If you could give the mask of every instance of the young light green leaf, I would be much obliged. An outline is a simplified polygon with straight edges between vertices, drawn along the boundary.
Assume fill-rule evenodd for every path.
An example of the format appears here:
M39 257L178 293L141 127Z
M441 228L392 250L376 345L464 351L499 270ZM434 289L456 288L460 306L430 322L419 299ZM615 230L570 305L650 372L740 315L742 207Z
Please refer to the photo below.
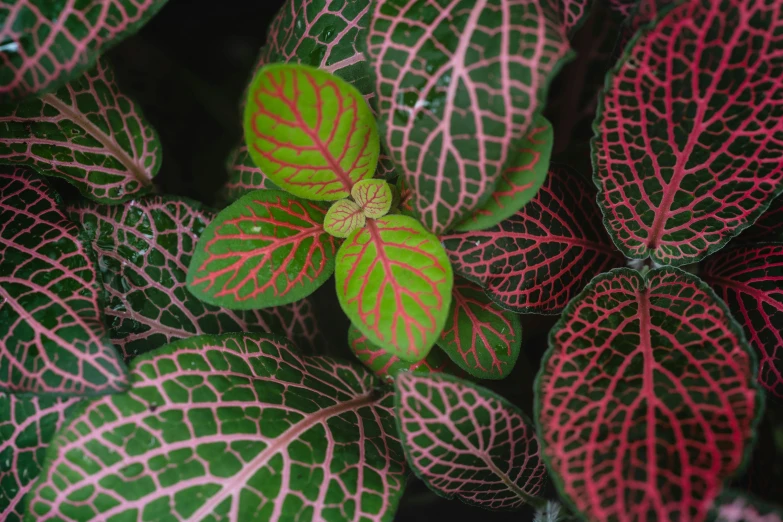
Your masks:
M393 194L390 186L386 181L378 179L361 180L355 184L352 190L352 197L361 208L364 214L368 218L377 219L388 213L391 207L393 199Z
M29 495L28 521L118 520L176 520L241 522L290 520L335 522L354 521L378 522L391 520L404 487L404 458L396 434L390 392L377 390L380 382L360 365L322 357L303 357L286 340L272 335L239 333L183 339L135 359L131 366L132 388L127 392L82 404L51 444L44 471Z
M545 180L549 167L553 143L553 132L551 124L543 117L539 116L520 144L517 157L501 175L490 198L468 218L454 228L458 231L480 230L490 228L515 214L535 196Z
M448 355L455 364L473 376L482 379L502 379L508 376L516 363L521 345L521 323L518 315L503 309L493 303L480 286L462 278L457 278L454 283L452 304L447 321L439 340L438 344Z
M347 199L343 199L336 202L330 207L324 219L324 230L333 236L340 238L346 238L355 230L364 227L366 222L366 217L359 205L353 201Z
M114 75L106 60L100 60L95 68L57 91L38 98L31 98L21 103L0 105L0 162L27 165L43 174L62 178L75 186L84 196L103 203L116 204L149 192L153 188L152 180L161 166L161 148L157 134L145 119L137 104L121 92L114 79Z
M336 200L348 197L354 184L359 180L371 178L376 170L380 147L376 122L368 105L357 90L339 77L311 67L299 65L275 64L266 66L259 71L251 84L244 119L245 138L249 153L255 163L274 184L295 195L312 200Z
M269 307L292 303L312 293L332 274L337 245L334 238L325 231L323 225L326 210L315 202L305 201L279 190L259 190L246 195L219 213L202 234L189 267L187 281L188 289L202 301L232 309L248 309Z
M400 215L390 215L376 220L369 220L364 228L354 231L341 247L337 255L336 281L338 298L345 312L354 324L369 340L405 361L416 362L425 358L441 333L449 311L453 281L452 269L445 252L437 238L426 231L415 219Z

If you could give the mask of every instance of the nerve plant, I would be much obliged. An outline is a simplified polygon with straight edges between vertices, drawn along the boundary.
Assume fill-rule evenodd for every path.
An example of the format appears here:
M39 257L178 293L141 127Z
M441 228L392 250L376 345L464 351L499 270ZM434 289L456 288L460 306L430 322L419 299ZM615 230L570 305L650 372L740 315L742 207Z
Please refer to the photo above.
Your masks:
M536 509L536 520L783 520L780 510L731 487L751 454L764 403L783 399L783 204L774 198L783 191L783 3L748 0L623 1L473 0L288 0L273 23L244 101L244 140L230 156L225 197L234 201L218 213L186 198L148 194L161 162L160 143L135 102L121 92L101 51L139 26L163 1L42 4L33 0L0 1L0 161L0 246L0 508L3 520L392 520L411 473L437 494L493 510ZM536 391L532 419L517 405L475 381L505 379L518 362L522 340L520 314L558 315L535 382L514 382ZM325 356L310 295L334 273L338 302L352 324L345 340L361 363ZM594 188L581 176L578 137L586 114L595 119L590 129ZM65 179L90 200L65 204L42 175ZM565 165L549 164L555 135L566 136ZM571 51L586 34L598 37L575 59ZM549 84L567 61L559 92ZM549 102L554 127L541 115Z

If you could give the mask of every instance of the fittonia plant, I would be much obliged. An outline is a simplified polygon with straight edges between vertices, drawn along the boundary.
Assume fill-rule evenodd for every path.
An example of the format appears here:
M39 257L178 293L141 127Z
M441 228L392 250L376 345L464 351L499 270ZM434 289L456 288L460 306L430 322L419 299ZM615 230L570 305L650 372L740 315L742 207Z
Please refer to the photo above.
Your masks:
M734 0L283 0L242 99L244 139L228 156L222 211L178 195L154 194L164 158L158 134L118 81L102 52L134 31L165 1L44 2L0 0L0 252L0 519L11 521L388 521L452 498L488 510L520 510L520 520L781 522L772 485L783 476L783 242L783 127L783 1ZM322 315L345 317L347 329L328 339L319 327ZM407 486L420 492L415 504L402 497ZM65 202L57 192L67 183L76 188ZM551 82L565 65L560 85Z

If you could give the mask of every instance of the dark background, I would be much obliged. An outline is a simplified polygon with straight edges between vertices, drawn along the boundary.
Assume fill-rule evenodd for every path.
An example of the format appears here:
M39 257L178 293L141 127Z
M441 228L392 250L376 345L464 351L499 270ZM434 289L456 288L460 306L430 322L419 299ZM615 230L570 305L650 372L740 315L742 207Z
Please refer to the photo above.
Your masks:
M239 101L265 39L267 27L284 0L169 0L168 4L138 33L121 43L108 54L115 67L120 85L139 102L147 118L157 128L163 147L163 163L155 182L160 192L191 197L209 205L219 205L219 191L226 179L225 158L241 137ZM513 374L502 382L481 382L520 406L532 418L533 380L546 345L546 335L557 317L523 316L523 351ZM493 513L435 496L420 482L412 477L396 519L402 521L455 520L530 521L534 513L529 509L513 513ZM783 446L783 415L776 405L774 421L770 414L761 429L754 460L749 463L749 471L734 485L744 490L750 490L769 501L778 501L783 488L778 481L783 475L783 455L775 455L777 447ZM316 294L319 317L330 351L345 352L348 322L337 303L333 283L328 282ZM575 164L584 175L590 176L586 141L588 134L561 157L570 164ZM576 63L561 72L562 82L570 83L569 68L576 69ZM590 28L582 30L590 47ZM559 120L556 114L550 117L557 129ZM556 498L549 484L548 498ZM559 89L553 84L552 95ZM71 189L63 184L66 193Z

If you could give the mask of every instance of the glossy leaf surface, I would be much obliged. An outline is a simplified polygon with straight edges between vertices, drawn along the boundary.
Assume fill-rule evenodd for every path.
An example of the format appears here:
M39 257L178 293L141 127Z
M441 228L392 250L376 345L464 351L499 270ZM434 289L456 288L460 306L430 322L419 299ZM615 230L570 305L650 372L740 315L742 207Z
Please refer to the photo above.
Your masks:
M783 85L778 81L783 74L783 62L775 57L783 42L783 10L777 3L767 4L749 0L699 0L683 3L666 12L654 27L643 31L608 79L595 124L596 136L593 145L596 184L600 187L599 201L615 243L628 258L643 259L650 257L659 264L681 265L695 262L722 247L728 240L752 224L783 189L783 164L778 160L783 148Z
M458 366L474 377L485 379L502 379L508 376L514 366L519 355L522 337L520 319L516 314L503 309L489 299L480 286L464 279L456 278L452 293L452 304L447 321L438 344Z
M354 184L359 180L371 178L375 172L380 148L376 123L369 107L356 89L338 77L314 68L294 65L274 64L261 69L251 84L248 104L245 109L245 137L250 155L254 162L273 183L294 195L308 199L332 201L348 197Z
M751 345L757 350L759 361L758 380L770 394L783 400L783 243L774 245L752 246L724 249L707 259L701 270L700 275L728 305L733 315L742 326Z
M576 175L561 168L551 169L544 184L533 199L512 217L487 230L447 234L442 237L455 271L482 286L493 300L505 308L523 313L557 313L596 275L607 270L624 265L624 260L613 246L601 224L600 212L595 204L594 190Z
M71 218L81 225L96 254L108 300L105 311L113 342L120 350L126 360L174 341L200 334L217 334L233 332L278 332L295 341L303 349L313 352L317 329L310 301L304 300L282 307L243 311L222 308L202 302L186 289L186 275L199 237L214 217L214 213L187 199L165 196L141 198L127 205L113 206L85 203L70 209Z
M29 165L42 174L63 178L76 187L86 197L105 203L119 203L152 190L152 180L161 166L161 147L156 132L147 122L137 104L120 90L114 79L114 74L106 61L102 59L95 68L55 92L17 104L0 104L0 162Z
M25 98L32 95L54 90L91 67L101 53L137 30L165 4L166 0L105 0L98 2L86 2L78 0L60 0L56 2L33 0L1 0L0 13L4 17L0 26L0 101Z
M270 190L280 190L277 186L256 167L248 152L247 147L243 140L241 144L232 150L226 161L226 170L229 178L223 188L223 197L230 203L255 190L265 189Z
M127 384L126 369L119 355L109 341L102 319L102 307L99 294L99 279L89 251L82 243L77 226L71 222L59 208L59 198L39 177L22 168L6 167L0 170L0 390L8 392L67 395L90 395L122 391Z
M352 190L352 196L354 200L361 208L366 217L376 219L385 215L391 208L393 197L392 191L390 186L386 181L377 179L372 179L368 180L363 180L355 184Z
M367 51L375 78L381 132L399 174L406 177L413 190L413 208L427 229L439 234L459 223L481 206L491 193L504 170L513 162L514 155L541 108L540 101L545 99L549 81L569 51L565 29L555 12L533 0L387 0L373 4L368 35Z
M337 246L333 237L324 231L322 224L327 211L314 202L302 200L281 191L259 190L246 195L219 213L202 234L189 268L187 280L188 288L199 299L218 306L235 309L253 309L292 303L312 293L332 274Z
M596 277L566 309L550 335L550 348L545 356L536 385L536 414L543 452L559 490L589 520L704 520L713 498L720 492L723 480L738 470L750 445L755 422L763 405L753 374L755 363L741 330L724 305L707 286L691 274L669 267L650 271L646 277L631 269L619 269Z
M450 371L455 368L448 356L436 346L430 352L426 358L414 363L407 362L372 343L355 326L351 325L348 332L348 341L350 349L362 363L380 377L390 380L399 372L439 373Z
M424 230L416 220L407 216L391 215L375 220L367 220L367 226L352 233L338 251L335 274L338 298L343 309L356 327L372 342L405 361L416 362L425 358L441 333L449 310L453 280L452 269L445 252L437 238Z
M395 379L395 410L402 443L409 463L418 477L424 481L433 491L448 498L456 497L465 502L486 508L507 510L518 508L538 495L544 481L546 470L540 455L534 428L518 408L489 390L447 375L421 375L413 373L400 373Z
M390 393L376 392L378 380L360 366L322 357L302 357L282 338L252 334L232 334L221 336L202 336L182 340L136 359L132 364L132 387L129 392L86 403L52 443L44 472L32 491L28 521L95 520L220 520L239 522L254 520L351 521L391 520L404 484L404 458L395 432Z
M544 117L538 117L534 125L527 133L511 166L504 170L490 198L467 219L454 228L460 231L488 229L512 216L533 198L543 183L548 171L553 142L553 134L551 125Z
M331 235L340 238L347 238L353 231L363 227L366 222L366 217L361 208L357 203L348 199L344 199L336 202L330 206L324 219L324 230Z
M14 395L0 394L0 518L5 522L21 522L26 509L25 498L44 465L46 450L52 438L64 423L67 416L81 399L77 398L63 399L48 397L21 397Z

